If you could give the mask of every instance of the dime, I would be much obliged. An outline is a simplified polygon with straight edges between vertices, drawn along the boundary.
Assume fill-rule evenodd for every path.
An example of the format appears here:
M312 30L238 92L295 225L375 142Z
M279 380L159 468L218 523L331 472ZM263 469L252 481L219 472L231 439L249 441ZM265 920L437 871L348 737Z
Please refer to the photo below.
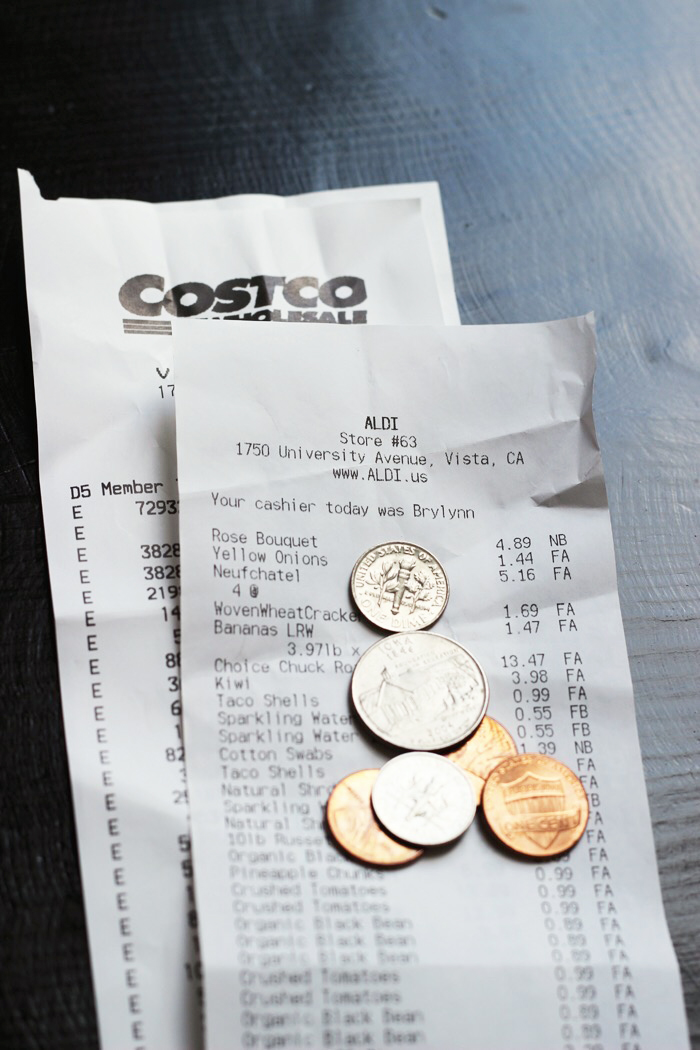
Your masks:
M427 752L408 752L389 760L380 770L372 791L372 803L376 816L392 835L420 846L433 846L452 841L466 831L475 816L476 801L470 782L458 766L442 756Z
M581 782L569 768L551 757L537 754L521 754L504 760L490 774L483 789L482 804L485 817L494 834L505 844L517 852L536 857L552 856L568 850L579 840L586 826L589 809L587 796Z
M411 543L398 541L378 545L365 552L354 566L351 576L351 589L353 598L361 613L376 626L392 632L416 631L431 625L440 617L447 603L449 590L446 574L435 556L422 547Z
M450 639L432 633L416 632L389 636L378 641L362 655L355 668L352 679L352 698L359 717L380 738L398 747L410 750L436 750L456 744L474 731L484 715L488 700L488 684L481 666L466 649Z
M517 748L512 738L502 725L488 716L485 716L476 730L461 747L445 756L459 765L469 778L476 795L477 803L480 803L484 782L492 770L506 757L517 754Z
M375 819L370 800L371 791L380 770L366 769L351 774L339 782L332 791L327 804L327 818L330 829L339 845L356 858L376 865L393 866L404 864L421 856L423 850L411 848L393 839L382 830Z

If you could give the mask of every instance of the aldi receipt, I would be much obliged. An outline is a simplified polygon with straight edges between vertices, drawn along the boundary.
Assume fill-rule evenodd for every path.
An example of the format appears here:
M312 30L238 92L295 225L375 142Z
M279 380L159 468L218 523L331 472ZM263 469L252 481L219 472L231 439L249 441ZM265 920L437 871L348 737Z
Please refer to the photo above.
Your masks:
M424 1046L437 1050L679 1050L688 1045L679 976L662 909L617 592L609 515L591 412L595 336L589 320L582 318L546 324L457 328L250 328L237 339L223 326L181 331L175 353L182 565L183 697L197 897L206 984L207 1050ZM519 751L557 757L581 778L591 807L588 826L576 847L551 859L527 859L502 847L479 818L456 844L430 851L408 867L388 871L360 864L338 849L324 824L325 803L334 784L354 771L378 768L396 752L357 721L348 697L351 675L359 656L381 635L358 615L348 593L351 569L362 552L382 542L419 544L437 556L449 580L450 600L435 630L469 648L491 681L490 715L509 729Z

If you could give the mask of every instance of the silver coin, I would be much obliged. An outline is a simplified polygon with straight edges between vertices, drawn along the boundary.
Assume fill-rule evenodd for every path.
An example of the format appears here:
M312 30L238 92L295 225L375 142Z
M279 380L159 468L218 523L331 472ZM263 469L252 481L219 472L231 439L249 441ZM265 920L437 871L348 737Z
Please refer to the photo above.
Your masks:
M352 679L352 698L359 717L380 738L398 747L414 751L438 750L463 740L477 728L486 710L489 693L487 679L478 662L465 648L448 638L427 632L390 635L378 641L362 655L355 668Z
M472 822L476 811L476 799L470 782L461 769L448 759L428 752L410 752L397 756L386 763L380 771L372 789L372 804L377 818L393 836L417 846L433 846L449 842L463 834Z
M424 548L412 543L397 541L374 546L363 554L352 569L351 580L352 597L361 613L376 626L392 632L416 631L431 625L440 617L448 602L449 588L445 572L437 558Z

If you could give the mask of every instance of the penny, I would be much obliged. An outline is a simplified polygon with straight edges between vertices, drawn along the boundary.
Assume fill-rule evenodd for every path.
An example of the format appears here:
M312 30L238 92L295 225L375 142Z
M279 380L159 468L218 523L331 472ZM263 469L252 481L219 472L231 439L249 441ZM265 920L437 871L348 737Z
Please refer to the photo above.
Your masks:
M505 728L498 722L486 715L474 733L459 748L444 756L459 765L469 778L476 795L477 803L480 802L484 784L491 771L506 757L517 754L516 744Z
M478 662L464 647L445 637L425 631L387 636L371 646L360 658L353 673L351 689L354 704L359 717L378 737L398 747L413 751L441 749L460 742L476 729L486 710L489 692L486 677Z
M421 751L401 754L388 761L379 772L372 791L372 803L376 816L392 835L419 846L433 846L450 842L465 832L473 820L476 810L476 802L470 782L458 766L442 756Z
M492 831L506 845L517 852L535 857L553 856L569 849L580 839L586 826L589 809L587 796L580 780L568 767L548 756L536 754L521 754L507 759L497 765L486 780L482 797L483 812Z
M351 576L351 592L358 609L374 625L392 632L416 631L431 625L440 617L447 603L449 590L446 574L436 557L424 548L412 543L397 541L374 546L363 554L354 566Z
M405 864L421 856L423 851L409 847L392 838L381 829L375 818L370 801L371 791L379 772L377 769L366 769L351 774L336 784L328 799L327 808L328 825L337 842L353 857L376 865L393 866Z

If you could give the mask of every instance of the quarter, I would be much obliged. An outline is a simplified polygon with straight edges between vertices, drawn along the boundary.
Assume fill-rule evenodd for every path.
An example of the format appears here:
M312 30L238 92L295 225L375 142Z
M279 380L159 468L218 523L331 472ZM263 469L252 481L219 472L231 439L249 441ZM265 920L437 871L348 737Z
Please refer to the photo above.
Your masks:
M482 804L484 815L492 831L507 846L519 853L535 857L547 857L556 855L570 849L580 839L587 824L589 809L588 800L581 781L569 768L549 756L534 754L520 754L500 762L490 774L483 789Z
M358 609L374 625L392 632L416 631L431 625L440 617L448 601L449 589L445 571L435 556L419 545L401 541L378 544L365 552L356 563L351 573L351 592Z
M384 832L375 819L371 804L371 791L380 770L376 769L366 769L348 775L335 786L329 797L327 805L327 818L329 827L338 844L354 857L369 863L384 866L398 866L409 862L421 856L422 850L409 847L397 841Z
M425 632L414 632L386 637L371 646L360 658L354 670L351 685L353 702L359 717L378 737L398 747L410 750L439 750L461 741L476 729L486 710L489 692L486 676L476 659L461 645L443 636Z
M372 804L377 818L390 833L415 845L434 846L450 842L465 832L473 820L476 809L476 801L470 782L458 766L442 756L427 752L408 752L389 760L380 770L372 791Z

